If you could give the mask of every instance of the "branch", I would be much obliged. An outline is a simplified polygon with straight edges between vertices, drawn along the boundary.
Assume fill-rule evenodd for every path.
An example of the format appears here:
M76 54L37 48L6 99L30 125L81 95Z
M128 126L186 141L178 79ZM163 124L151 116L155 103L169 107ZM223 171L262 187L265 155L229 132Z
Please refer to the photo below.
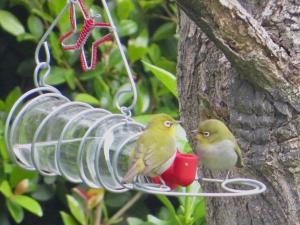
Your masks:
M288 102L298 111L300 111L300 88L298 87L300 83L300 72L299 65L293 64L292 60L285 50L273 42L266 30L235 0L212 0L208 1L204 0L176 0L178 5L206 34L226 56L239 73L253 83L267 91L276 99Z

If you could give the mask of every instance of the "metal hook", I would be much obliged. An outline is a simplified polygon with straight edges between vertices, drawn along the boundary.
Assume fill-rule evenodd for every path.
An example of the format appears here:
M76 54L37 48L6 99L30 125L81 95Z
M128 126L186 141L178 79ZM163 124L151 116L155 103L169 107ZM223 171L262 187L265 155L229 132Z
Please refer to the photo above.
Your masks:
M39 69L36 68L36 71L40 69L41 68L50 67L50 54L46 39L47 39L49 35L53 30L56 25L63 15L72 1L70 0L69 0L62 10L60 12L48 29L44 34L37 45L35 52L35 61L37 65L38 68L39 66ZM46 54L46 61L42 62L41 61L39 58L40 53L42 45L44 45L44 49ZM35 83L36 87L40 87L40 82L35 80ZM40 65L41 63L44 64L43 66ZM45 65L46 63L48 65ZM45 81L41 82L44 83L44 82ZM36 76L35 78L37 78Z
M128 76L131 86L131 90L125 90L119 91L116 95L116 106L121 112L124 111L124 108L127 108L128 111L132 110L135 106L137 102L137 90L136 85L134 80L133 75L126 57L116 29L116 27L112 18L112 16L109 10L106 0L102 0L102 3L107 15L112 28L113 33L118 47ZM131 105L127 106L128 107L122 106L120 106L120 99L121 95L131 92L133 93L133 99Z

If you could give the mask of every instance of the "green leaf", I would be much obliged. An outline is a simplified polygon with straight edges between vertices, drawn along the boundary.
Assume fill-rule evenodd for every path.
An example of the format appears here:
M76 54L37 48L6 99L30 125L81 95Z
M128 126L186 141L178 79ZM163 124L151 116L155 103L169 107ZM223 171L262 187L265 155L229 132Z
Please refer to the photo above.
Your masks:
M157 63L159 61L161 54L159 46L155 44L151 44L149 48L148 53L151 59L154 63Z
M145 113L150 106L150 100L151 102L149 91L142 82L138 82L137 86L139 95L138 96L137 103L135 108L135 112L136 114L140 114Z
M31 13L39 16L44 20L48 22L52 22L53 20L51 16L47 13L44 11L36 9L38 8L33 8L31 11Z
M201 219L205 219L206 212L206 208L204 198L202 198L200 202L199 200L198 202L195 207L194 206L192 217L193 215L193 219L195 222Z
M128 19L128 18L135 9L135 5L134 5L132 0L118 0L116 5L117 7L117 14L120 19L125 20L123 19Z
M136 120L136 121L145 125L149 123L148 122L152 119L154 115L150 114L146 115L144 115L134 116L134 120Z
M78 74L79 79L83 81L89 80L97 77L104 73L105 67L104 63L102 62L98 62L96 66L95 70L91 70L83 72L80 74Z
M112 68L116 67L118 65L122 64L122 59L121 55L119 51L120 50L116 48L112 50L109 56L109 66Z
M138 28L138 26L136 22L132 20L122 20L119 25L119 29L118 32L121 37L128 36L132 35L137 32Z
M21 88L17 87L15 88L10 92L5 101L6 107L6 112L8 113L12 107L13 105L22 94Z
M178 223L173 224L175 223L171 220L167 220L169 221L162 220L152 215L148 215L147 217L148 221L152 224L159 225L176 225L174 224L178 225L180 224L180 225L182 224Z
M72 214L80 224L84 225L86 224L86 220L83 209L81 207L79 203L73 196L69 195L67 195L67 202L70 210Z
M4 159L3 160L3 161L7 161L9 157L8 156L7 150L6 147L5 140L3 136L0 136L0 158Z
M138 218L130 217L128 217L127 220L128 224L131 225L140 225L144 223L144 221Z
M94 105L98 105L99 106L100 104L99 100L93 96L90 95L85 93L79 93L81 94L77 94L74 99L76 101L83 102Z
M176 24L173 22L167 22L169 23L165 23L156 30L152 37L154 41L158 41L163 39L168 38L173 35L175 34L176 28Z
M66 74L65 72L65 76L67 83L71 90L75 90L76 86L75 78L74 73L74 72L71 68L70 70L67 70Z
M162 195L156 195L156 196L166 207L169 211L172 216L172 217L176 217L176 211L174 207L170 201L166 196Z
M140 4L141 8L146 9L150 9L156 7L160 5L165 1L163 0L139 0L138 3Z
M11 13L9 11L1 10L0 11L0 24L4 30L5 30L11 34L15 36L17 36L25 32L25 30L23 26L19 20Z
M28 28L31 34L37 38L40 38L42 35L44 31L43 23L42 22L38 17L32 15L30 16L29 17L27 21L28 27Z
M16 223L21 223L19 222L23 221L24 217L24 211L22 207L20 207L20 206L9 199L6 199L6 207L7 207L10 214L13 218Z
M64 83L66 81L65 74L68 70L60 67L53 66L51 70L51 74L47 77L47 84L52 85L56 85Z
M176 63L173 61L167 59L163 57L161 57L157 63L156 66L168 71L171 73L174 73L172 74L176 73Z
M30 33L23 33L17 36L17 40L18 42L27 41L35 41L37 40L35 36L34 36Z
M168 88L175 97L179 97L177 96L176 85L176 78L174 75L167 71L163 69L153 65L144 61L143 60L144 67L145 65L146 70L150 70L164 85Z
M0 192L7 198L11 197L13 195L12 190L8 182L9 181L4 180L0 185Z
M77 225L76 221L73 219L73 217L66 213L62 211L60 211L60 214L62 218L64 225Z
M146 47L148 46L149 38L148 30L147 29L143 29L143 30L136 39L131 39L130 42L131 45L135 45L137 47Z
M43 215L43 212L41 207L39 203L34 199L30 197L23 195L16 195L12 197L13 201L24 208L25 209L34 214L40 217Z
M146 222L138 218L132 217L128 217L130 218L127 218L128 225L152 225L154 224L150 222Z
M60 43L58 38L56 34L52 32L53 33L50 33L49 39L52 51L52 54L56 61L60 64L61 64L63 60L62 59L63 51L62 53L61 43Z
M147 54L148 48L144 47L138 47L134 45L130 45L129 43L128 50L128 56L130 60L130 61L134 62L141 59L142 58Z

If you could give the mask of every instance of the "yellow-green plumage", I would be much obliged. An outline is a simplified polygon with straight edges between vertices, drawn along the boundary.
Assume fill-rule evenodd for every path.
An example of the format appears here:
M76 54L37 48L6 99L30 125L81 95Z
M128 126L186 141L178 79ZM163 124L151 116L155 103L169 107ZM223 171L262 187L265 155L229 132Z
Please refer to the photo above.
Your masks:
M211 119L200 122L197 132L196 138L197 140L197 152L201 160L206 168L213 170L227 170L233 168L234 166L238 167L242 167L244 166L242 157L242 153L234 136L224 123L218 120L214 119Z
M175 125L176 121L171 117L165 114L157 114L151 120L143 133L139 138L137 142L136 146L132 152L129 162L128 172L127 172L122 181L124 183L131 183L136 175L142 175L149 176L151 177L159 175L172 163L176 152L175 129Z

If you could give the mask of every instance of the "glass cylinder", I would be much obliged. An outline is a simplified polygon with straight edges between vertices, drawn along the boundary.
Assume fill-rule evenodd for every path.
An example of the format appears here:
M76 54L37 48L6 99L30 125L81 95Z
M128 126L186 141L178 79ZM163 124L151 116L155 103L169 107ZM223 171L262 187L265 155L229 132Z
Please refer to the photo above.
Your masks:
M35 168L31 158L31 148L33 139L36 131L40 124L47 115L61 105L69 101L67 98L59 94L53 93L47 93L34 98L24 105L22 109L19 111L14 120L11 128L8 142L9 142L16 157L19 161L26 169L30 169Z
M104 117L99 120L88 130L83 138L84 139L81 144L80 154L78 160L80 171L81 177L88 186L95 187L103 187L103 185L100 181L96 175L96 167L95 165L98 157L96 153L98 149L102 144L105 133L114 125L127 120L127 119L124 115L112 114L113 115L108 115Z
M124 176L125 176L129 168L128 167L129 161L133 150L136 146L136 143L142 132L139 132L129 137L122 142L118 147L112 161L112 165L114 174L114 176L117 182L121 184ZM133 185L129 184L122 184L122 186L131 189Z
M85 135L90 127L106 116L112 114L104 109L89 109L78 114L71 120L66 124L61 134L59 139L56 153L57 165L60 172L65 177L69 180L73 182L79 182L83 180L80 176L80 165L82 164L77 162L79 157L81 146L81 141L86 140ZM90 167L93 165L88 165L86 166Z
M79 113L92 108L93 107L85 103L77 102L69 102L57 108L53 111L47 115L47 116L40 124L35 133L32 144L31 149L31 155L35 166L39 172L45 175L54 175L59 174L57 166L57 161L55 156L55 152L57 147L58 141L65 126L69 121ZM73 166L78 166L76 163L76 153L74 157L73 152L67 152L70 154L67 155L70 164L73 164ZM77 140L71 140L72 142Z
M120 123L113 126L106 132L103 138L103 144L98 146L96 158L96 171L97 177L100 181L103 186L108 190L114 192L119 192L128 191L120 183L116 178L114 172L115 168L112 166L112 162L115 155L118 149L122 144L126 140L130 137L134 136L139 133L143 131L144 125L134 122L127 121ZM120 164L124 166L128 164L128 156L126 160L119 158ZM133 145L132 147L130 151L134 149Z

